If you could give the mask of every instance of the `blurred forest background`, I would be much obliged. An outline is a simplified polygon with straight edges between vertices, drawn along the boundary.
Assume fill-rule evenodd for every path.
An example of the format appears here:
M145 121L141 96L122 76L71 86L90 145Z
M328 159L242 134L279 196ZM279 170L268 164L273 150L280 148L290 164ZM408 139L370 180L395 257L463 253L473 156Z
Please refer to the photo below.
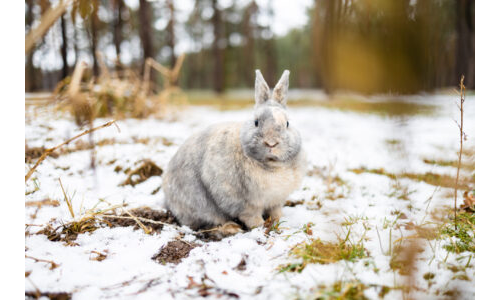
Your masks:
M413 93L457 85L461 74L465 74L466 86L474 90L475 48L475 2L471 0L311 0L305 12L308 21L304 26L292 28L283 34L276 34L272 20L276 15L272 0L266 1L238 0L160 0L156 1L136 0L80 0L74 2L25 56L25 91L52 91L58 82L71 75L79 59L87 61L94 76L99 76L98 53L102 52L110 69L118 71L123 68L131 69L139 75L143 72L146 58L151 57L165 66L173 66L181 53L187 53L178 82L182 89L208 89L218 92L233 89L253 87L255 69L260 69L272 86L285 68L291 70L290 84L293 88L322 89L329 93L339 90L347 90L365 93ZM59 0L25 0L25 34L40 23L41 15L58 4ZM179 12L179 5L192 7L188 14ZM153 79L160 91L162 82L156 75Z

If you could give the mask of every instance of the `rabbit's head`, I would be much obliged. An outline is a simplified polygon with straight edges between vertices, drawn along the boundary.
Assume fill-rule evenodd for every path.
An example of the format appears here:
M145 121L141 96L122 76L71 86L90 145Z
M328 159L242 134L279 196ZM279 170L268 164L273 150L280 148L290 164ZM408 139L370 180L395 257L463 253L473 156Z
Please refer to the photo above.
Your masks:
M254 111L254 117L243 124L240 137L243 149L246 155L260 162L267 166L271 166L292 161L300 151L301 147L301 140L299 132L294 128L294 124L289 119L286 109L286 104L289 82L289 71L285 70L282 76L271 93L271 91L259 70L256 70L255 93L255 99L256 103Z

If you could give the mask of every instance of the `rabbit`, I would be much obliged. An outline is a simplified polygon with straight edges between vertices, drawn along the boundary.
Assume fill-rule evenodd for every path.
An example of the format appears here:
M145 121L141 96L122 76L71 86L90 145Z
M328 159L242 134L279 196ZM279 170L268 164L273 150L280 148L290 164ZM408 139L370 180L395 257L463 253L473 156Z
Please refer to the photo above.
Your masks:
M228 224L233 220L240 220L249 230L264 224L263 215L268 216L273 220L280 220L281 210L288 195L300 186L306 167L306 156L302 147L300 134L289 119L286 108L290 72L286 69L272 93L260 71L256 69L254 116L243 122L224 123L213 125L187 139L170 161L166 172L164 172L162 185L165 195L166 208L172 212L181 225L186 225L195 230Z

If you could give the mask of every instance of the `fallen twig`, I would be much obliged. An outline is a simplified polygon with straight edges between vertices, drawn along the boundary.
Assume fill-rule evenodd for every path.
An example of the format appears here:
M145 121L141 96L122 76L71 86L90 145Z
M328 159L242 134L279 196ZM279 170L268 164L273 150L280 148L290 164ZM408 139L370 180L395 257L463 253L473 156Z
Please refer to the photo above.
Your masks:
M70 143L71 142L83 136L99 129L107 127L115 123L117 121L113 120L97 127L90 129L87 130L54 147L45 150L44 152L39 158L35 164L28 172L25 176L25 182L29 179L34 172L35 170L46 157L53 152L59 148Z
M25 255L25 258L29 258L35 260L35 262L43 262L48 263L52 266L50 268L51 270L56 268L59 267L59 264L55 263L54 261L42 259L36 258L31 256Z

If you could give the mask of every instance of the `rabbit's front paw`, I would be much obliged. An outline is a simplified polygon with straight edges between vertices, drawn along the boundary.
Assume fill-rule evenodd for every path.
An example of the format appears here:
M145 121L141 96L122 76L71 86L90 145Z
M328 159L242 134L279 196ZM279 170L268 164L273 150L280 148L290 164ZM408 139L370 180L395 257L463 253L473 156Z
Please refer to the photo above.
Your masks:
M236 222L229 221L219 227L219 231L225 236L237 234L237 233L242 232L241 226L235 223Z
M241 221L243 221L246 226L251 229L252 228L254 228L262 226L264 223L262 216L258 215L254 216L244 217L240 217Z

